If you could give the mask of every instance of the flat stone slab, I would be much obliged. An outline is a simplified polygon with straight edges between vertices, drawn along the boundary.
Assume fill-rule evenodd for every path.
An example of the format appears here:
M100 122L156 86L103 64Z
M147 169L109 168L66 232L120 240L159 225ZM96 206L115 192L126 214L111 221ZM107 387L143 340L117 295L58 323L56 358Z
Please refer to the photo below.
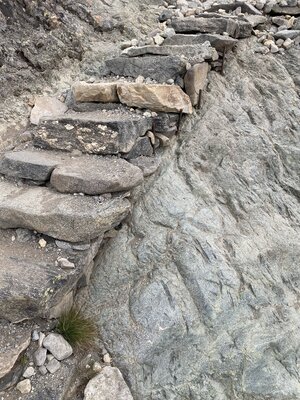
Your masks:
M186 62L177 56L145 56L136 58L130 57L126 58L124 57L120 57L109 60L106 61L106 66L110 74L136 78L141 75L146 78L148 77L160 83L164 83L171 79L175 80L178 76L182 76L186 70Z
M45 119L33 132L35 145L42 148L69 151L76 149L84 153L105 155L122 153L126 153L131 150L139 136L143 136L152 126L152 118L148 118L129 112L115 112L96 111L92 112L74 113L62 116L56 119Z
M68 195L55 192L45 187L17 186L9 182L4 181L0 183L0 229L15 228L25 228L39 232L60 240L74 242L87 241L102 235L106 231L119 224L126 216L130 209L130 204L126 199L114 198L101 203L96 198Z
M64 157L52 154L47 152L39 151L24 150L22 151L10 152L6 153L0 162L0 173L10 177L20 178L33 180L43 182L49 180L51 174L55 167L60 163L61 163Z
M110 103L119 102L117 94L117 84L113 82L88 83L84 82L76 82L72 88L73 95L76 102L93 102Z
M30 122L33 124L38 125L41 119L47 117L55 117L56 115L60 115L66 112L68 108L66 104L61 102L61 101L54 97L46 96L38 96L35 100L35 104L31 112L30 118Z
M132 189L142 183L143 179L143 175L140 169L132 165L123 159L96 157L82 157L72 160L67 164L58 166L51 175L51 183L54 188L60 192L65 193L83 193L91 195L103 194L104 193L124 191Z
M48 243L45 249L40 248L38 242L38 236L28 242L12 241L13 230L0 230L0 257L1 261L0 276L0 317L12 322L17 322L25 319L42 318L47 318L51 315L51 311L56 305L61 303L66 304L65 299L69 293L76 289L78 283L85 273L87 267L95 257L99 249L101 239L92 242L88 250L78 252L61 250L54 244ZM57 266L56 261L59 256L63 256L72 260L75 264L75 268L71 270L63 270Z
M300 36L300 30L293 30L285 29L287 30L282 30L275 33L274 36L277 39L281 38L282 39L288 39L286 38L294 39L298 36Z
M204 44L178 45L153 46L131 47L124 50L124 51L121 53L130 57L134 57L141 56L146 54L167 55L176 55L180 57L183 56L190 62L195 63L203 62L205 60L218 60L218 54L216 50L211 47L209 43Z
M253 15L262 15L262 14L257 8L252 5L248 3L238 1L234 3L229 3L219 4L212 6L208 9L205 10L209 13L212 12L216 12L220 9L222 9L226 11L226 12L230 12L235 10L239 7L241 7L241 12Z
M236 45L239 40L232 38L228 36L224 36L219 34L197 34L177 34L169 38L166 38L162 46L163 47L171 45L185 46L188 45L202 44L208 41L217 51L221 51L225 48L229 49Z
M185 94L179 86L169 85L149 84L151 85L134 83L132 84L118 84L118 94L121 102L131 107L146 108L154 111L163 112L173 112L177 113L181 112L191 114L192 112L192 105L187 94Z
M272 13L276 14L291 15L300 15L300 7L298 6L280 6L279 4L275 4L272 8Z
M195 18L185 17L187 18L175 18L171 20L171 25L177 33L194 33L198 32L205 33L215 33L220 34L226 31L232 38L245 38L251 36L252 29L252 25L246 20L239 18L230 17L226 17L213 13L211 17L210 14L202 14L202 16Z

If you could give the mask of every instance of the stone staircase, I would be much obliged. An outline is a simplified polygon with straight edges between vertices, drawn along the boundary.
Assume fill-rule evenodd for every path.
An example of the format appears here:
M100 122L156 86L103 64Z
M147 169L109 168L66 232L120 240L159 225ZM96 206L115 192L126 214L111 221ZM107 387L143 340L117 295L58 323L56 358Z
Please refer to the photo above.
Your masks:
M63 107L50 107L50 99L46 104L46 110L37 104L33 110L37 124L29 127L27 141L1 156L0 165L0 319L12 322L38 318L56 318L65 307L71 306L77 291L87 284L94 265L93 261L104 238L117 228L131 211L131 192L159 168L159 160L164 147L169 145L179 131L182 114L192 114L194 106L201 107L201 94L205 88L208 71L223 72L225 55L242 39L251 36L253 29L249 16L262 16L261 12L251 5L241 3L219 5L205 11L201 10L192 16L171 17L166 11L160 15L160 21L167 23L158 45L153 43L140 43L136 46L126 47L118 57L106 61L98 83L75 82ZM242 15L232 14L240 7Z

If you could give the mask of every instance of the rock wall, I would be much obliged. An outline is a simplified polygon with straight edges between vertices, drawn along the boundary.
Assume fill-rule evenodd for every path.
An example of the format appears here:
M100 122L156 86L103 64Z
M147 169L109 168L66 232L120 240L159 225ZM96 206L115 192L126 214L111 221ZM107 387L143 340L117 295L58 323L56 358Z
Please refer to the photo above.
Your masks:
M300 400L299 364L299 284L299 121L299 103L295 83L279 56L253 54L253 38L240 42L235 54L230 56L225 69L225 77L212 71L207 91L204 95L202 110L186 118L179 139L164 156L164 161L159 173L150 179L138 195L130 223L124 225L118 236L101 251L88 296L88 309L96 320L107 348L129 384L135 399L256 400Z

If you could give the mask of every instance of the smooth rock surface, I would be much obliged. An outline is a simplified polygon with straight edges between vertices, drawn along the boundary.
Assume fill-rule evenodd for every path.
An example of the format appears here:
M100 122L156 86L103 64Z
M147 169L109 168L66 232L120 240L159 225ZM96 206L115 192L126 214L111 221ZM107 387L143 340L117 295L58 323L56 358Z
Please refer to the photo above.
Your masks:
M53 374L59 370L61 366L61 364L58 360L54 358L55 359L53 359L47 363L46 367L49 372L49 373Z
M30 379L24 379L18 383L16 387L18 391L22 394L29 394L31 391L31 383Z
M24 186L18 187L10 183L4 181L0 183L0 228L4 229L21 227L37 231L58 239L73 242L86 241L100 236L107 230L114 226L119 224L129 211L130 207L129 203L125 200L116 198L100 203L93 198L60 194L43 187L28 187Z
M145 56L136 58L128 57L121 57L106 61L106 65L110 73L116 75L136 78L141 75L145 77L148 77L160 83L167 82L170 78L175 80L178 76L182 76L185 72L187 63L177 56Z
M35 365L39 367L44 365L44 364L46 360L47 353L47 349L39 347L33 354L33 361Z
M125 382L120 372L117 368L113 367L105 366L99 374L89 381L84 391L84 400L133 400L133 398L128 387Z
M22 151L10 152L6 153L0 162L0 174L12 177L27 179L43 182L47 181L50 177L51 173L57 165L63 161L64 156L57 156L47 152L37 151L24 150Z
M299 364L300 350L299 280L300 232L299 186L300 166L299 98L294 78L297 51L282 57L253 54L253 45L257 42L255 37L240 42L234 56L227 59L224 76L212 71L210 75L210 91L206 92L202 109L184 121L180 131L181 140L165 151L158 175L145 181L144 191L135 205L130 226L124 226L104 248L92 278L85 306L97 324L108 351L126 378L134 399L153 400L179 399L212 400L300 400ZM120 264L127 266L120 274Z
M112 103L119 101L117 94L117 87L116 83L112 82L89 83L83 82L76 82L72 88L74 98L76 102L91 102Z
M64 339L62 335L54 333L49 333L43 341L43 347L45 347L56 359L60 361L65 359L69 357L73 354L73 350L69 343Z
M181 112L189 114L192 113L192 106L189 97L177 86L164 85L148 84L150 85L142 84L118 84L118 94L121 102L131 107L148 108L151 110L161 112Z
M49 149L62 150L66 151L79 150L84 153L105 155L112 154L117 154L120 152L129 152L139 136L143 136L152 126L152 119L141 116L134 113L117 111L113 112L95 111L69 114L55 120L46 120L42 122L41 126L36 129L34 133L34 142L36 146Z
M124 160L120 159L99 157L95 158L82 157L71 161L66 165L62 165L56 168L52 174L51 179L51 183L54 188L60 192L65 193L83 193L91 195L97 195L105 193L116 192L130 190L142 183L143 179L141 171Z
M189 69L186 74L184 79L185 87L185 92L187 93L191 100L192 105L197 105L199 101L199 97L200 91L204 89L206 81L209 68L209 63L202 63L200 64L196 64Z
M56 98L48 96L41 96L35 98L35 104L31 112L30 118L30 122L35 125L38 125L41 119L47 117L55 117L59 115L63 114L67 111L68 107L66 105Z

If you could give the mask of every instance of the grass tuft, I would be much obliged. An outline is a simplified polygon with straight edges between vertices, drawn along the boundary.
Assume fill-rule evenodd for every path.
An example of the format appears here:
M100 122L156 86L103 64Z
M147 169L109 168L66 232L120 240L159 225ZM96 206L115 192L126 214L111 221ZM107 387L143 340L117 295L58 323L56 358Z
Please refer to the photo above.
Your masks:
M81 349L89 347L93 345L97 336L97 330L95 325L93 321L89 318L83 315L82 311L75 308L73 308L70 310L65 312L59 317L57 326L56 331L62 335L71 345L81 348Z

